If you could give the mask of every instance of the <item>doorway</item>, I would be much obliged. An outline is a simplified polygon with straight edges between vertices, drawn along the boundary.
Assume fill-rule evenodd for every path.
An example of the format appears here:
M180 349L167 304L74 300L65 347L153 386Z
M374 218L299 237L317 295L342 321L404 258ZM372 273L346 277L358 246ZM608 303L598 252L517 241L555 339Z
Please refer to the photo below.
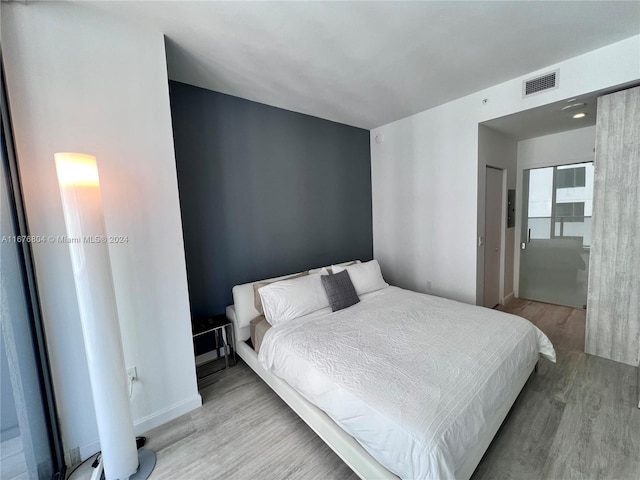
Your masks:
M486 171L485 204L485 240L484 263L484 284L483 305L491 309L500 303L501 294L501 281L503 241L502 234L504 229L503 222L504 215L503 208L504 187L503 170L498 168L487 166Z
M586 308L593 197L594 166L592 162L523 170L522 195L522 223L520 253L520 284L519 296L526 299L581 308Z

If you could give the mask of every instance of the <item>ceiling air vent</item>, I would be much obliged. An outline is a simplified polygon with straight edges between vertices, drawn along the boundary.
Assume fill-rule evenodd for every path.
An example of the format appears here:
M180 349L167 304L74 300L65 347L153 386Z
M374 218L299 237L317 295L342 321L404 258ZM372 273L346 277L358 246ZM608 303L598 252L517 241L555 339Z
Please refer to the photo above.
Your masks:
M559 84L559 69L554 71L528 80L523 81L523 98L534 94L553 89L558 88Z

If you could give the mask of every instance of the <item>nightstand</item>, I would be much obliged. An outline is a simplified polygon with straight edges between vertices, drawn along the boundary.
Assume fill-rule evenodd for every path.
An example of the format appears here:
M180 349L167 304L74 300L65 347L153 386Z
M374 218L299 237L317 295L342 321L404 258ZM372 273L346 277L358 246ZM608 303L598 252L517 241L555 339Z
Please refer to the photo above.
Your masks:
M201 370L205 366L224 358L225 369L229 367L229 358L232 353L234 366L236 364L235 347L235 339L232 322L223 315L216 315L218 316L198 318L194 319L192 323L193 333L192 333L195 349L195 341L198 337L209 334L213 337L214 347L217 357L202 364L196 367ZM215 370L197 378L201 380L219 371L220 370Z

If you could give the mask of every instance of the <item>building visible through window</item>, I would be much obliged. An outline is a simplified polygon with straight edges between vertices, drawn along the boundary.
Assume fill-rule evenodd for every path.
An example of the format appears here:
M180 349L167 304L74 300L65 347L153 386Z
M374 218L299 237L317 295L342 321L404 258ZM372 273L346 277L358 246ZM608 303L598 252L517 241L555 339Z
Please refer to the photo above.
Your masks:
M577 167L573 168L557 169L556 188L560 189L563 188L585 187L586 183L586 171L585 167Z
M565 222L569 222L576 221L583 222L584 218L585 208L585 202L567 202L565 203L556 203L556 218L562 218Z
M531 169L528 176L527 223L526 238L535 239L568 238L580 239L582 246L589 247L591 238L591 221L593 197L593 162L586 163Z

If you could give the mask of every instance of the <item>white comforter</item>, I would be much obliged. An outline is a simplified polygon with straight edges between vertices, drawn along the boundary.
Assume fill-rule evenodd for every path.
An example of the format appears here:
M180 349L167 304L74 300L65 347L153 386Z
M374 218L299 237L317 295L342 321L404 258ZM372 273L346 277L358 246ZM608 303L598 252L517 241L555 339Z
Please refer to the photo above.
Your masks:
M540 353L555 362L555 352L548 338L528 321L517 316L392 287L362 297L362 302L334 314L328 309L273 327L265 335L259 356L262 365L286 381L311 402L326 412L334 421L355 438L380 463L403 479L454 479L456 470L465 460L465 453L472 448L483 433L486 423L511 390L511 385Z

